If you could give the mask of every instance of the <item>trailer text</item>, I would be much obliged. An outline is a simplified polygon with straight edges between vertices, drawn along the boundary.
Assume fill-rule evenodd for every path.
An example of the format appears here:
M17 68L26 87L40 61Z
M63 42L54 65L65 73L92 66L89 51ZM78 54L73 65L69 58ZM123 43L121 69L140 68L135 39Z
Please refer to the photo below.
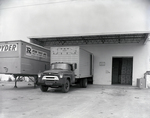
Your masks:
M17 51L17 44L3 44L5 45L0 45L0 52L15 51Z

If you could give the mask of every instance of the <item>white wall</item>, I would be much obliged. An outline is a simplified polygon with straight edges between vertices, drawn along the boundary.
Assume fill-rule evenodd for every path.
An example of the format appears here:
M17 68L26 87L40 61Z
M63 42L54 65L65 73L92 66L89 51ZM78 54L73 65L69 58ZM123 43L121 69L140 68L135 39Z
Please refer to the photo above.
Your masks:
M144 77L144 73L149 70L150 70L150 40L149 42L148 40L147 45L142 45L138 44L134 45L129 44L131 45L126 44L122 45L121 44L117 45L113 44L101 45L99 45L83 46L81 47L93 53L94 55L94 84L98 84L111 85L112 77L112 57L133 57L133 78L132 85L135 86L137 85L137 78L141 78ZM99 62L105 62L105 66L99 66Z
M149 0L1 0L0 3L0 40L22 40L29 41L28 37L32 37L33 36L37 37L48 36L65 36L70 35L103 34L129 32L141 32L150 31L150 26L149 22L150 18L149 6L150 2Z

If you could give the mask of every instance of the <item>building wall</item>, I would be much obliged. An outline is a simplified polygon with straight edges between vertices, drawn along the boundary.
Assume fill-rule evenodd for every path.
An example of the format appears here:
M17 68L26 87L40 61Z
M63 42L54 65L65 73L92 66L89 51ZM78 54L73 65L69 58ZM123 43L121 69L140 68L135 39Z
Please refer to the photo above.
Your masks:
M150 70L150 53L149 55L150 49L150 41L148 41L146 45L134 44L136 45L130 44L131 45L127 44L122 45L120 44L115 44L99 45L83 46L81 47L93 53L94 57L94 84L100 84L107 85L111 85L112 79L112 57L133 57L133 66L132 85L135 86L137 85L137 78L141 78L144 77L144 73L149 70ZM105 62L105 66L100 66L99 63L101 62Z
M38 37L47 36L49 37L75 35L105 34L116 33L120 33L141 32L150 31L149 16L150 16L149 7L150 1L148 0L89 0L33 0L0 0L0 40L20 40L29 41L28 37L32 37L33 36Z

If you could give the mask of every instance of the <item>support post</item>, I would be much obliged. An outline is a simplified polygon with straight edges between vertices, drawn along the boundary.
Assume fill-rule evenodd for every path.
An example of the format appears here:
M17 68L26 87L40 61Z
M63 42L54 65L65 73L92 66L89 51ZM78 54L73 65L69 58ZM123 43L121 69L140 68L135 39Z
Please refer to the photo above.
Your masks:
M17 88L17 77L19 76L15 75L14 76L15 80L15 84L14 88Z
M34 87L35 89L38 83L38 76L34 76Z

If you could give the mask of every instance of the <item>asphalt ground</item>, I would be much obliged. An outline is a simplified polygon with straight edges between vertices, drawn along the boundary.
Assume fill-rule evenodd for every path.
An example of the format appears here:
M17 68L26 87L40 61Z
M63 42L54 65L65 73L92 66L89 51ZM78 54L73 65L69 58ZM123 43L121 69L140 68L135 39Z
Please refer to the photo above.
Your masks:
M62 93L60 88L49 88L48 92L41 92L39 87L33 88L33 84L29 84L29 86L27 82L17 82L18 88L14 88L14 82L4 82L0 81L0 118L150 118L150 89L140 89L136 87L126 86L116 86L112 85L108 86L96 85L90 85L86 88L80 88L77 86L73 86L68 93Z

